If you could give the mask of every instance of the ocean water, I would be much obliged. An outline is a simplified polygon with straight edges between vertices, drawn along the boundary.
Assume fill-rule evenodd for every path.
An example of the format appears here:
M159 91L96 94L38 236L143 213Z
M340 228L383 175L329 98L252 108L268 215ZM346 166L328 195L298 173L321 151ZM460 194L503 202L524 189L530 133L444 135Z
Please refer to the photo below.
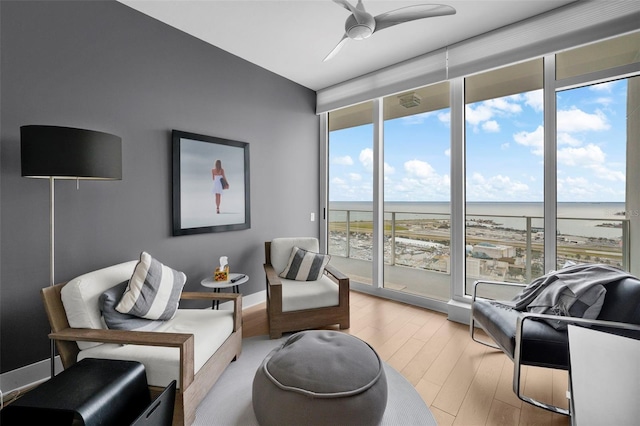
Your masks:
M597 226L602 224L617 225L625 218L625 213L632 216L633 212L625 212L625 202L596 202L592 203L557 203L557 227L558 233L566 235L605 238L621 238L622 232L621 228ZM497 225L502 227L522 230L526 230L526 217L532 217L531 225L535 228L543 229L543 203L525 202L501 202L497 203L485 202L469 202L467 206L467 219L474 219L491 220ZM396 213L396 220L424 218L431 219L448 219L450 214L450 203L440 202L390 202L385 204L385 214L390 220L390 213ZM372 202L329 202L330 208L330 220L338 222L346 221L346 211L350 210L350 221L370 221L372 217Z

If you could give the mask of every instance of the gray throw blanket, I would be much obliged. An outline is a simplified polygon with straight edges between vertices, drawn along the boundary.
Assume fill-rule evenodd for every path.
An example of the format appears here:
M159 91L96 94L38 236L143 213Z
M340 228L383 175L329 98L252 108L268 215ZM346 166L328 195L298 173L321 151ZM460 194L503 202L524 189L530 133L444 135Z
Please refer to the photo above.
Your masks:
M579 264L566 267L560 270L551 272L536 279L510 301L500 303L520 311L525 311L537 313L593 319L597 318L603 303L606 290L603 285L633 276L624 271L608 265L600 264ZM558 321L546 321L556 329L564 329L567 325Z

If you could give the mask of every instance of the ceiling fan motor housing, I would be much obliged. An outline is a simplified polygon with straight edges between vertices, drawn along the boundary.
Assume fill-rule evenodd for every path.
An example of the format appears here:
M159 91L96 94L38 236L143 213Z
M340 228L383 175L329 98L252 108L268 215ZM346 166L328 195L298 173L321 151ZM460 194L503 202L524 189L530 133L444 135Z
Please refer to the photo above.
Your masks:
M375 20L372 15L368 15L362 22L358 23L353 14L346 19L345 25L345 32L349 38L356 40L362 40L367 38L371 36L375 29Z

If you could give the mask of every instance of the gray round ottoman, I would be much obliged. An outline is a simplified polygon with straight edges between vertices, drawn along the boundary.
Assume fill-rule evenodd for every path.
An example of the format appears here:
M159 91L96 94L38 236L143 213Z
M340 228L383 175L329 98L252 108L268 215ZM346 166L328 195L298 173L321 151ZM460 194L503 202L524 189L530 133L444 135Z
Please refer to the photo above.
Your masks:
M254 377L252 395L254 412L260 425L339 425L357 424L376 425L381 421L387 404L387 383L382 362L374 349L358 338L336 331L315 330L296 333L266 356Z

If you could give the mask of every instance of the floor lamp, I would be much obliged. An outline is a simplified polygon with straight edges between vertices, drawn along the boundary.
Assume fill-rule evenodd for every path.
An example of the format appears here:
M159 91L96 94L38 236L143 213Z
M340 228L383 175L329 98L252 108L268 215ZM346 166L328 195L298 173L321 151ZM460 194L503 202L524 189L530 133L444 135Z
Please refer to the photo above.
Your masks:
M122 180L122 147L121 138L110 134L96 131L58 126L29 125L20 127L21 139L21 171L23 177L48 179L50 187L50 285L55 285L55 248L54 207L55 179L77 180ZM55 376L55 344L51 339L51 377Z

